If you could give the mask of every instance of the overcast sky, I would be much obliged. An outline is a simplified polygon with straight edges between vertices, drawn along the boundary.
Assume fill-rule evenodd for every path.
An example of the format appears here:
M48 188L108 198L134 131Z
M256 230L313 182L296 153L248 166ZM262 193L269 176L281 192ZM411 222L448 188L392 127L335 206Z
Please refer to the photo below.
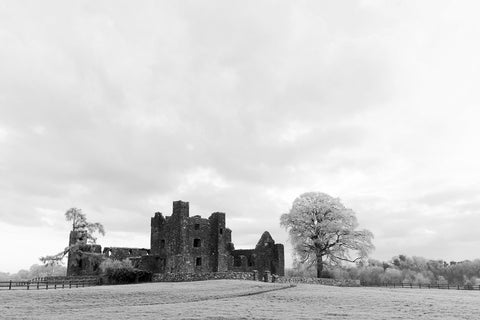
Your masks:
M170 216L174 200L190 201L191 214L207 217L214 211L225 211L236 248L253 248L264 230L269 230L276 241L286 244L287 267L292 261L287 232L279 226L280 214L288 212L294 199L303 192L318 191L337 197L356 212L360 226L375 233L373 258L386 260L400 253L437 259L458 260L480 258L480 154L478 140L480 133L480 36L479 3L475 1L218 1L41 1L0 1L0 271L14 272L38 262L40 256L58 252L67 245L70 226L63 217L69 207L81 207L91 222L102 222L108 234L98 241L103 246L150 247L150 218L156 210Z

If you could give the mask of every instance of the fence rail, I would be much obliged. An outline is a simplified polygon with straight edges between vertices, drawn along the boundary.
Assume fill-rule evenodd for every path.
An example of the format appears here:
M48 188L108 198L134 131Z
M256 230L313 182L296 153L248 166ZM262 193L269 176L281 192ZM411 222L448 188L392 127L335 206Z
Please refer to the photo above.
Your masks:
M45 290L52 289L78 288L83 287L99 285L97 279L82 279L80 280L55 280L33 281L4 281L0 282L0 290L10 290L23 289L27 290L36 289L36 290L43 289Z
M369 287L378 287L399 288L432 289L460 290L480 290L480 285L465 285L443 284L431 284L409 283L385 283L379 284L361 283L362 286Z

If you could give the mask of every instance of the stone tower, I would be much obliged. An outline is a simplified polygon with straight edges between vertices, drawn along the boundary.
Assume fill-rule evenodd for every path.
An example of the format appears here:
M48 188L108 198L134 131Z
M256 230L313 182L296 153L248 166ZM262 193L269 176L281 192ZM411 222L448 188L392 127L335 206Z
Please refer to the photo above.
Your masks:
M151 255L158 255L159 267L158 265L159 272L186 272L190 273L228 271L229 250L231 239L231 231L225 227L225 214L218 212L213 213L207 220L198 216L189 217L189 202L175 201L173 204L173 210L171 216L164 217L162 213L157 212L151 220Z

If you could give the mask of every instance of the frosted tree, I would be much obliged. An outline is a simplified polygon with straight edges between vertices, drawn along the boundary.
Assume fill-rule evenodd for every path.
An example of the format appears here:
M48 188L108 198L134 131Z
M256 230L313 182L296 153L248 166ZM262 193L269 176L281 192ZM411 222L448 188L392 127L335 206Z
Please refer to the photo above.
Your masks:
M281 216L281 225L287 229L294 249L296 261L309 267L316 266L317 272L317 277L321 277L324 265L338 265L345 261L354 262L365 259L374 248L372 243L373 235L369 230L356 230L358 224L354 211L345 207L338 198L334 198L324 193L309 192L301 195L295 199L289 212Z

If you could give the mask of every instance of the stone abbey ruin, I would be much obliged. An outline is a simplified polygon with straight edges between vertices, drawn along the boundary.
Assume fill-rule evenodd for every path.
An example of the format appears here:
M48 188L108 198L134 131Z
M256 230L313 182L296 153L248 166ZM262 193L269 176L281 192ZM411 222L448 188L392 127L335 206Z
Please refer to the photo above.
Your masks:
M136 248L104 247L103 252L100 245L81 244L77 251L70 253L68 257L67 274L69 276L94 274L99 269L99 261L91 258L91 253L102 254L106 257L119 260L130 259L137 268L156 273L198 273L238 271L243 272L248 272L256 270L261 274L267 271L280 276L284 276L284 248L282 244L276 244L269 233L265 231L254 249L235 250L231 237L232 231L226 227L225 213L218 212L212 213L208 219L197 216L189 217L189 202L175 201L173 205L173 211L171 216L164 216L158 211L151 219L151 240L150 249ZM71 231L69 245L80 243L85 235L78 231Z

